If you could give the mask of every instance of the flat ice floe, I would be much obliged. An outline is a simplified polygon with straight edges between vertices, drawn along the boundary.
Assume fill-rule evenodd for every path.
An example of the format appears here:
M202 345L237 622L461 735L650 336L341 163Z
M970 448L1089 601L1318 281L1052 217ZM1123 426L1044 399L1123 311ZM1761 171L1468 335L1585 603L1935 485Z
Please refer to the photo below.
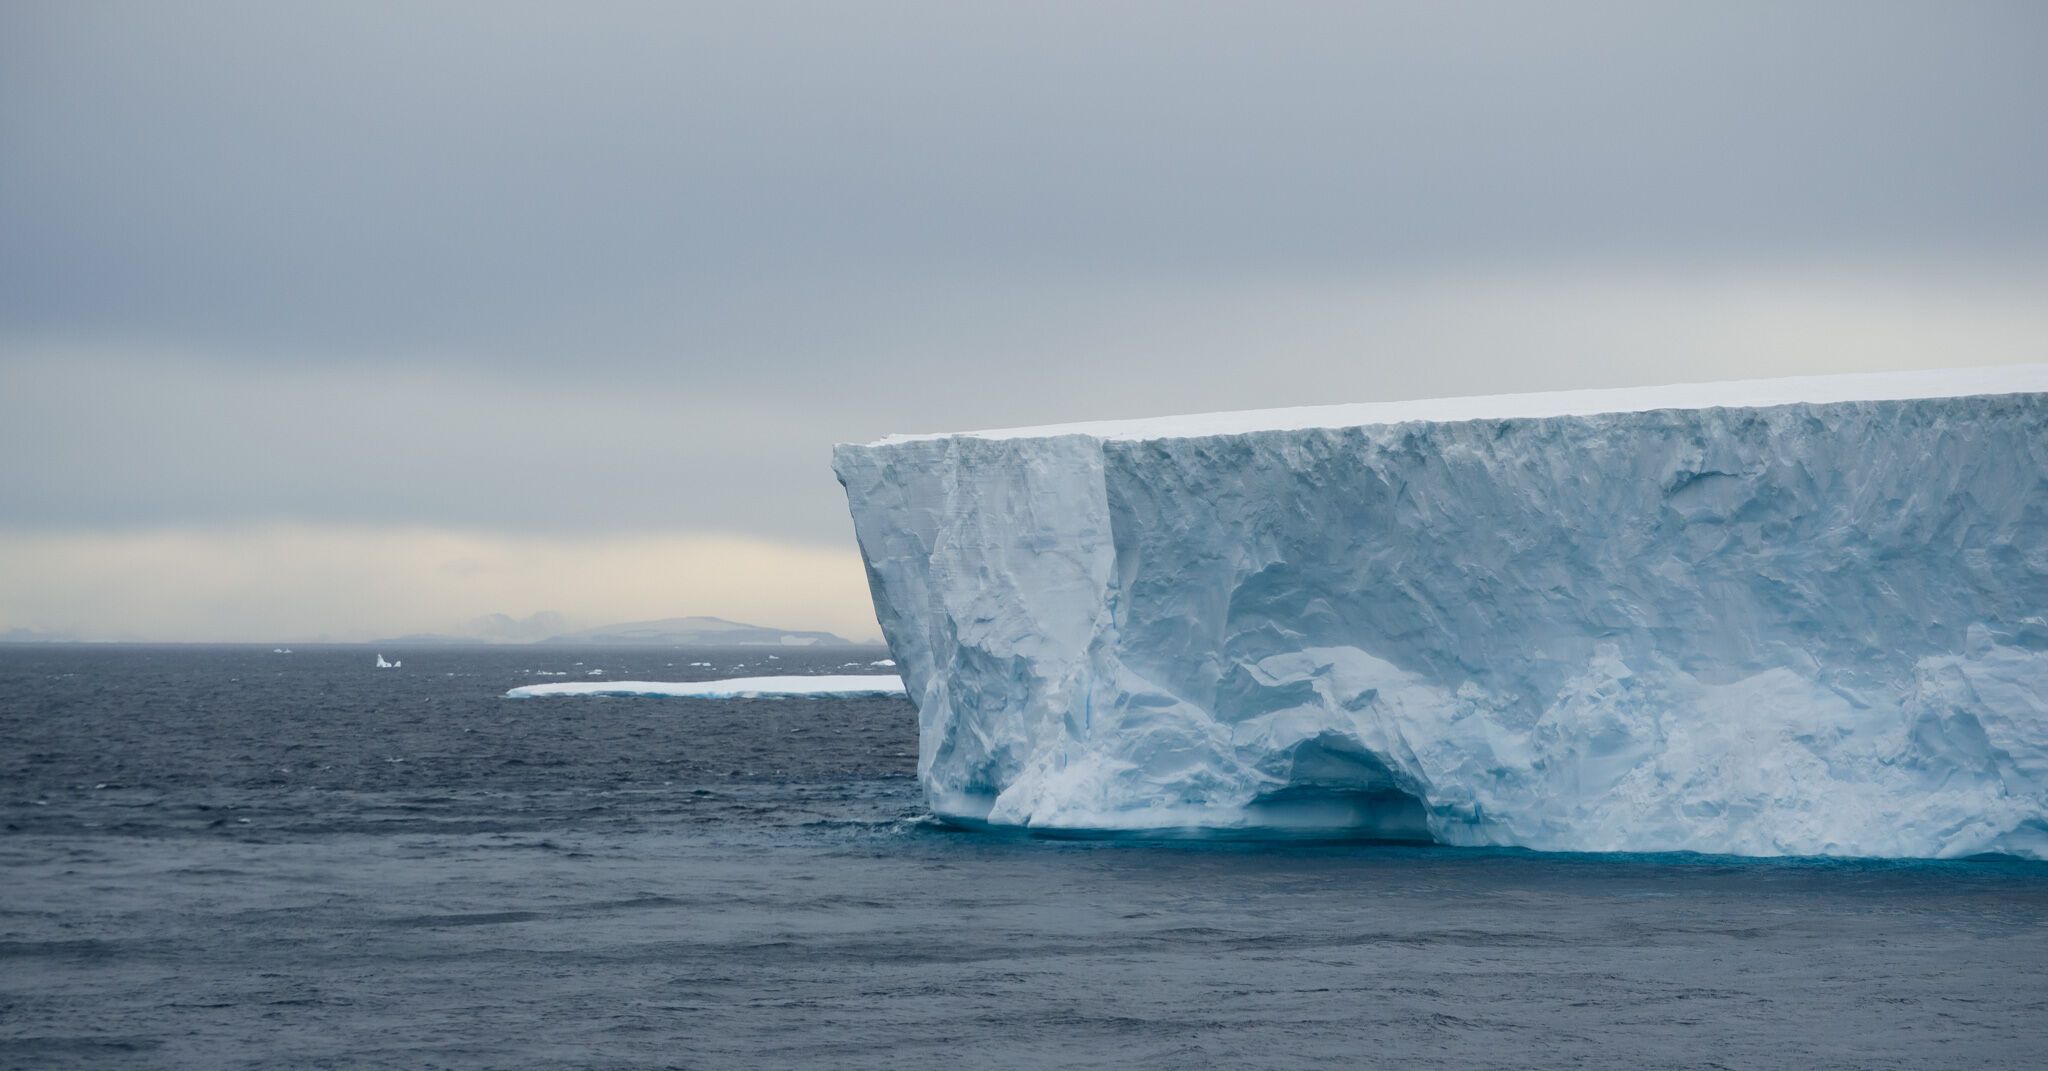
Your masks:
M893 675L864 674L854 675L766 676L690 682L617 681L605 682L572 682L522 686L507 691L506 698L541 698L573 696L728 699L778 697L844 697L906 694L901 678Z

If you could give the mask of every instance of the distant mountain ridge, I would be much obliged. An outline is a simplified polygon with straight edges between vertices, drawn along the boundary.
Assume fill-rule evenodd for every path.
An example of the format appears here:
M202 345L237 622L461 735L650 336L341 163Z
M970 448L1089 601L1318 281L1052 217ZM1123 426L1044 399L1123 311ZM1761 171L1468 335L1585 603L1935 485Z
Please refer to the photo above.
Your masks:
M672 647L762 646L783 647L832 646L874 646L878 641L853 641L827 631L778 629L707 616L690 616L605 625L577 630L567 630L568 620L558 612L544 611L517 619L504 614L489 614L460 623L450 632L418 632L357 642L395 646L453 646L545 644L628 647L639 646ZM88 642L147 643L143 638L117 636L111 639L89 640L71 633L28 627L0 627L0 645L61 644ZM305 643L336 642L325 636L292 636L288 642ZM247 643L284 642L243 640Z
M0 643L9 644L54 643L64 643L77 642L78 638L68 633L38 628L12 627L0 630Z
M489 613L469 620L460 627L459 634L497 642L519 643L539 641L572 630L572 622L561 613L553 611L540 611L523 618L515 618L503 613Z
M829 632L810 630L787 630L747 624L709 616L689 616L600 626L556 635L540 642L548 644L606 646L854 646L851 641Z

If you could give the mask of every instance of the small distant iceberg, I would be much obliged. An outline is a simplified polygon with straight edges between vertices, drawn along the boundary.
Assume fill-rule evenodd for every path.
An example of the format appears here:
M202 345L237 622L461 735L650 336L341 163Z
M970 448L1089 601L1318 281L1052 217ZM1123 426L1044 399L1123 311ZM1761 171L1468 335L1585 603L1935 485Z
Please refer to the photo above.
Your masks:
M290 648L280 647L278 648L274 648L272 653L288 655L294 653Z
M376 657L376 668L400 668L402 665L402 660L394 661L387 661L379 652Z
M614 681L602 682L563 682L515 687L504 694L506 698L588 697L736 699L749 698L901 696L906 692L901 678L893 675L866 674L854 675L770 676L687 682Z

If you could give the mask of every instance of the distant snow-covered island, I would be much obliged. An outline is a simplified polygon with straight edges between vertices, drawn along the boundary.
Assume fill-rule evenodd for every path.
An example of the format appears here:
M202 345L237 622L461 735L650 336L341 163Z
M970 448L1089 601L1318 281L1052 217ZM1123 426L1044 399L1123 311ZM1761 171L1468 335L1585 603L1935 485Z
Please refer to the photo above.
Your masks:
M710 616L690 616L614 624L568 630L560 614L542 613L523 620L496 613L476 619L459 631L450 633L418 633L375 641L388 645L450 645L490 643L529 643L545 645L624 647L807 647L867 646L826 631L785 629L743 623ZM551 623L554 627L537 634L534 627Z
M776 647L853 646L853 642L826 631L781 629L747 624L709 616L689 616L600 626L569 632L547 638L540 642L557 645L697 647L718 646L769 646Z
M25 627L12 627L0 630L0 644L51 644L79 642L79 638L72 634L54 630Z

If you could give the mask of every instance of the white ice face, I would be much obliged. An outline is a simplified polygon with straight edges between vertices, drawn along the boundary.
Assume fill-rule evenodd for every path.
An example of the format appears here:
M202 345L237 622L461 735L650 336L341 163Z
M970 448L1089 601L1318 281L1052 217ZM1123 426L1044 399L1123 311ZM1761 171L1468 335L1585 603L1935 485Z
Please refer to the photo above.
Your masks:
M1550 849L1936 857L1995 851L2048 858L2048 367L1955 375L1950 398L1929 377L1858 377L1702 388L1696 408L1666 388L1654 407L1500 399L1467 419L1422 419L1446 403L1419 403L1401 422L1329 427L1286 410L1261 431L1241 417L890 440L836 451L883 627L921 719L920 774L934 810L954 817L1030 827L1107 829L1342 824L1393 836Z

